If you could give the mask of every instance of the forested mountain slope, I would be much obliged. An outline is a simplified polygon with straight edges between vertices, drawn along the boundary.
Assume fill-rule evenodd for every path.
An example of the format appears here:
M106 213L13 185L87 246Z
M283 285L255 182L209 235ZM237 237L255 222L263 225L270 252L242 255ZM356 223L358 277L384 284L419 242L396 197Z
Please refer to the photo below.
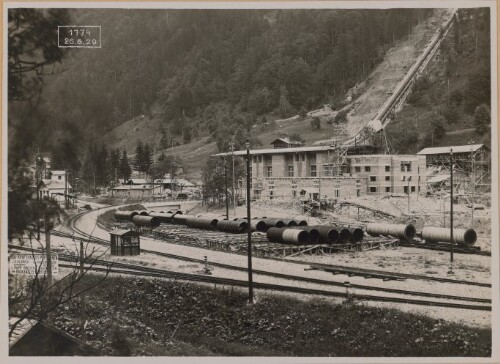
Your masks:
M173 138L180 144L208 135L214 140L230 138L248 127L263 118L287 117L303 109L309 110L326 103L337 103L349 88L366 77L396 40L407 35L415 24L426 17L431 9L330 10L172 10L72 10L70 14L76 24L102 24L102 49L69 49L63 62L65 71L46 78L37 118L43 119L37 142L43 150L50 149L56 154L55 161L63 167L68 163L64 155L78 155L85 159L87 145L103 142L102 135L126 121L148 118L153 123L148 127L154 135L163 135L163 147ZM137 138L127 136L126 144L135 146ZM43 142L51 136L50 143Z

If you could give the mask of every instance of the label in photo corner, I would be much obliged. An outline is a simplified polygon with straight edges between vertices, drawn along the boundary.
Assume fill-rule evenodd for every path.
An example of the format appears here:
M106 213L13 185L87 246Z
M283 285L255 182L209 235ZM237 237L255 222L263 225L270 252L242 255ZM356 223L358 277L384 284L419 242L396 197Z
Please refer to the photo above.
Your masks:
M58 26L58 46L61 48L101 48L101 26L68 26Z

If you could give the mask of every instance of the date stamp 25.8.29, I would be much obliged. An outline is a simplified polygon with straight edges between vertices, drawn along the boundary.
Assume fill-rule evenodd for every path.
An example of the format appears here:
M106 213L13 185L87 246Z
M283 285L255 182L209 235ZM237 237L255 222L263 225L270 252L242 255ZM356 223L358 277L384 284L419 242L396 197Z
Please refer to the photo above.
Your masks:
M101 48L101 26L68 26L58 26L58 46L62 48Z

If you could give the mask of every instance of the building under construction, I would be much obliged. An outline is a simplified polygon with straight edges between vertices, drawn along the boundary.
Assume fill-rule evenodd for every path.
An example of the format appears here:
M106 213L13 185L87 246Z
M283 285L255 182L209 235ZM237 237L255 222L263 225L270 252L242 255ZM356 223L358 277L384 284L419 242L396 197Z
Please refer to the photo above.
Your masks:
M425 156L410 155L397 155L375 154L380 151L374 146L365 145L361 146L310 146L251 150L251 185L253 198L275 199L328 200L368 195L400 194L426 194L425 178L426 174L426 161ZM221 153L214 156L244 156L247 151L237 151L233 153Z
M449 188L451 153L453 150L453 159L454 187L457 192L470 192L476 189L479 191L489 191L491 184L491 177L490 172L491 158L489 148L482 144L470 144L466 145L426 148L417 153L417 155L426 157L426 163L429 177L428 182L429 187L434 190L438 190L444 187Z

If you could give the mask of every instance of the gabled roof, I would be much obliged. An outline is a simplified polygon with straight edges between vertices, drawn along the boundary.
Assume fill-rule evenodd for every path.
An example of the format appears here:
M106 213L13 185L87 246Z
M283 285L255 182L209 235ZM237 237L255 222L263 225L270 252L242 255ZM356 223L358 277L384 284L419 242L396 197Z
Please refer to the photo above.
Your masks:
M124 229L116 228L109 232L111 233L109 234L122 236L128 234L132 234L135 232L133 231L128 229Z
M432 184L433 183L439 183L447 180L450 179L451 176L449 175L436 175L429 178L427 178L426 183Z
M256 149L250 150L250 155L272 154L291 153L297 153L319 151L336 150L336 148L331 146L301 146L303 147L282 148L278 148ZM221 153L215 154L212 156L231 156L234 153L228 152L226 153ZM235 151L234 155L246 155L246 150L241 150L239 151Z
M43 179L41 185L40 183L40 188L46 187L49 190L64 189L67 187L68 190L72 189L71 184L70 186L69 181L65 186L65 183L61 181L58 181L50 179Z
M149 182L144 178L132 178L128 180L130 181L134 184L145 184Z
M281 142L289 144L298 145L302 145L302 143L298 141L293 141L291 140L287 137L282 137L277 139L270 143L273 144L274 144L278 142Z
M450 146L442 147L426 148L417 153L417 155L426 155L445 154L449 154L452 149L454 154L459 153L467 153L474 152L483 147L484 147L484 144L472 144L470 145Z
M122 185L124 186L119 186L112 189L114 190L152 190L153 188L149 185Z

